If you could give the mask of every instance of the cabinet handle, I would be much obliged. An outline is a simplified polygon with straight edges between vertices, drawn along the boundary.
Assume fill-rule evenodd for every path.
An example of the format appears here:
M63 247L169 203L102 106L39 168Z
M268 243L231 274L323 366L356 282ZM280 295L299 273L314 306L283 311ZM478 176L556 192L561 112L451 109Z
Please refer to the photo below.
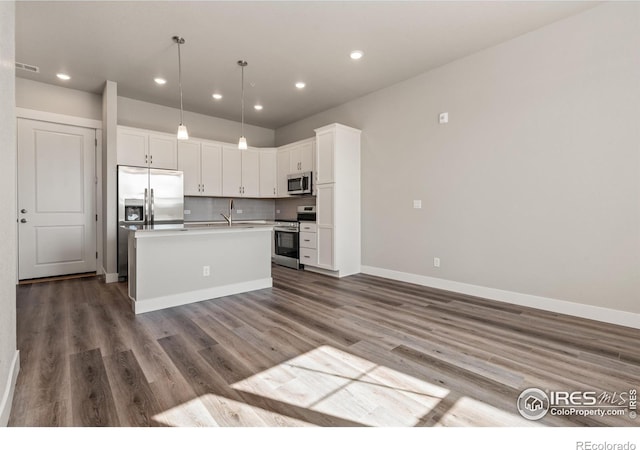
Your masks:
M150 163L153 164L153 157L154 156L150 155Z
M309 239L305 239L304 242L310 242L310 240Z
M145 154L145 164L148 164L148 155Z
M311 257L307 255L304 255L304 259L305 258L309 259Z
M206 185L202 184L202 192L206 191L205 190L205 186Z

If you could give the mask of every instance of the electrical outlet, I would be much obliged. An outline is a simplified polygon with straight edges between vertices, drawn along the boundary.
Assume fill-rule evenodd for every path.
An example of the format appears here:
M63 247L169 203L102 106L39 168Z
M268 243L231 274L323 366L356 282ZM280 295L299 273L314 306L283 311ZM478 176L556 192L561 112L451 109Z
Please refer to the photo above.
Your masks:
M434 267L439 268L440 266L440 258L438 257L434 257L433 262Z
M191 214L191 210L184 210L184 215L189 215Z
M278 209L276 209L276 214L280 214L280 210Z
M210 266L206 265L208 266L203 266L203 277L207 277L210 276Z

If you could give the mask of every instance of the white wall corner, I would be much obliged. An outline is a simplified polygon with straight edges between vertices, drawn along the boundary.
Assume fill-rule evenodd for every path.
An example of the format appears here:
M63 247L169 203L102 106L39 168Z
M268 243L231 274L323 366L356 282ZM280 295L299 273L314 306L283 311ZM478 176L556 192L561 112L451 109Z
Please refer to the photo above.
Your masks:
M18 375L20 368L20 362L19 351L16 349L12 362L6 384L4 387L2 398L0 404L0 427L6 427L9 421L13 399Z
M634 328L640 329L640 314L561 300L486 287L437 278L408 273L370 266L362 266L362 273L371 275L464 294L517 305L542 310Z

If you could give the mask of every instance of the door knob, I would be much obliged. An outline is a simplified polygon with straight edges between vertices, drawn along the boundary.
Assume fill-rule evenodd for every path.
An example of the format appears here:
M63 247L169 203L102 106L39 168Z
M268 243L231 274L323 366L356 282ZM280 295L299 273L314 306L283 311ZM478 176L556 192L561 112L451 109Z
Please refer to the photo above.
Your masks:
M27 219L22 218L20 221L22 223L27 223Z
M23 208L20 212L24 214L27 213L27 210Z

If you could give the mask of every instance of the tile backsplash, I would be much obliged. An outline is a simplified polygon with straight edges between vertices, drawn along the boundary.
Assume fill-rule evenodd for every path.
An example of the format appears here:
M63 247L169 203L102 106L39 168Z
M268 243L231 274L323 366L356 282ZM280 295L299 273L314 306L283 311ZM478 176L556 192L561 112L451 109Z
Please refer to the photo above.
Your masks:
M184 198L185 222L195 222L224 221L224 218L219 214L223 213L228 214L229 204L229 198L217 197L192 197L188 196ZM233 198L233 216L234 220L275 220L275 199L267 199Z

